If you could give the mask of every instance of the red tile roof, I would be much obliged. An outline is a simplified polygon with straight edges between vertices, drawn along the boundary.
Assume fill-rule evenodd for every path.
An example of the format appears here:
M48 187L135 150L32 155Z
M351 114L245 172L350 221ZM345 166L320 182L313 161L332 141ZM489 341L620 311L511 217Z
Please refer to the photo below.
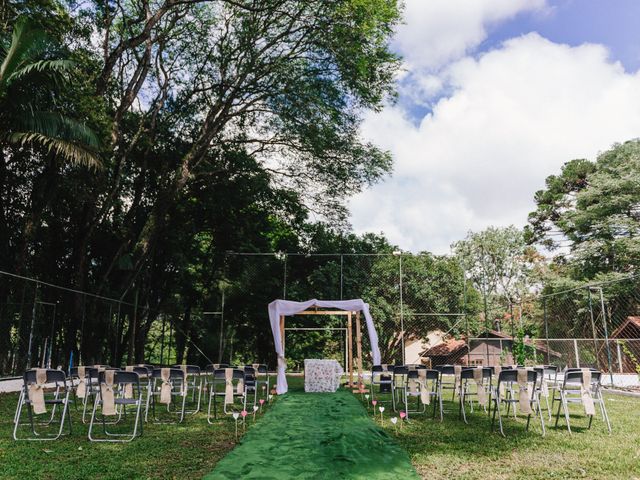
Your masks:
M619 327L615 329L610 336L612 338L621 338L622 333L630 326L634 326L640 330L640 316L629 316Z
M423 356L446 356L451 355L459 351L467 346L466 342L463 338L458 340L452 338L441 343L427 350L423 354Z

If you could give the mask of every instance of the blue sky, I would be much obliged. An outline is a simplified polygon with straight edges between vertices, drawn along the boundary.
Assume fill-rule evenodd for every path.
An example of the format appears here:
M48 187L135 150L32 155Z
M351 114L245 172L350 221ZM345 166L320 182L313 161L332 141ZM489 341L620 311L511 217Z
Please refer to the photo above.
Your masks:
M351 219L355 230L381 232L405 250L447 253L451 243L464 237L469 230L480 230L489 226L525 225L528 213L534 209L533 196L549 175L558 173L563 163L574 158L594 158L613 144L640 136L640 0L406 0L405 24L400 27L391 46L403 56L403 72L398 78L399 101L379 113L366 115L362 134L393 154L395 162L394 175L350 201Z
M489 38L479 46L480 51L494 48L506 39L534 31L554 42L576 46L586 42L603 44L608 47L612 59L620 61L628 72L636 71L640 66L640 0L557 0L548 2L548 11L542 13L528 12L517 15L513 20L501 23L491 29Z

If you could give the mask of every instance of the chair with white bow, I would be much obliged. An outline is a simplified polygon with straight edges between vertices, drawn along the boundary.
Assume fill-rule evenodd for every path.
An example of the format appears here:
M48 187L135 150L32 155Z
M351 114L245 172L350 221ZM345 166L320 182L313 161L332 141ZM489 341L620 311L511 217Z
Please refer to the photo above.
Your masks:
M162 368L154 368L152 375L152 396L151 403L152 417L155 423L182 423L185 416L185 408L187 397L187 380L185 372L179 368L172 368L164 367Z
M491 425L491 429L494 429L496 414L499 422L500 433L504 436L502 406L506 404L507 408L506 416L508 416L510 408L513 406L515 412L516 407L518 412L527 416L526 430L529 429L532 414L538 414L542 431L542 436L545 436L546 431L539 400L538 393L536 389L538 373L534 369L519 368L511 369L502 369L498 376L495 389L492 393L493 412ZM503 388L503 385L508 385L510 388Z
M466 406L469 405L471 414L473 411L474 397L479 406L483 408L485 412L489 412L492 395L492 377L493 369L489 367L481 367L476 367L464 368L461 372L460 380L461 382L461 387L459 399L459 415L465 423L468 423L466 415Z
M71 388L67 381L67 377L62 370L46 369L37 368L26 371L23 376L23 383L14 419L14 425L13 436L14 440L33 440L38 441L55 440L62 436L66 419L68 423L68 434L72 434L72 426L68 408ZM22 413L26 409L31 436L21 436L19 432L24 425L22 418ZM34 416L46 415L46 420L37 422ZM52 426L54 431L46 431ZM43 428L36 429L36 425ZM50 413L46 408L51 408Z
M605 423L609 433L611 433L611 425L606 408L601 386L601 372L595 369L585 368L573 368L565 371L562 384L555 390L553 402L558 401L559 403L556 415L555 426L557 428L561 410L563 411L569 434L571 431L569 409L569 404L574 403L582 403L585 413L589 418L588 428L591 428L592 422L596 412L595 405L598 405L602 417Z
M187 399L188 403L184 414L195 414L200 411L201 405L202 394L204 387L204 379L200 367L196 365L174 365L173 368L178 368L183 370L186 377Z
M117 442L124 443L130 441L143 434L142 409L145 404L145 386L141 384L139 374L131 370L120 370L111 369L100 371L98 377L98 390L94 402L89 424L88 435L89 440L93 442ZM129 407L133 407L134 412L132 425L128 431L125 425L129 416L127 412ZM102 432L98 436L94 432L96 421L101 422ZM107 418L114 418L108 422Z
M209 399L207 413L207 420L209 424L213 424L212 419L217 419L217 402L218 397L222 397L223 407L223 412L228 415L232 414L241 410L246 410L247 392L245 386L246 375L244 368L225 367L225 368L214 369L210 378L208 386L209 394Z

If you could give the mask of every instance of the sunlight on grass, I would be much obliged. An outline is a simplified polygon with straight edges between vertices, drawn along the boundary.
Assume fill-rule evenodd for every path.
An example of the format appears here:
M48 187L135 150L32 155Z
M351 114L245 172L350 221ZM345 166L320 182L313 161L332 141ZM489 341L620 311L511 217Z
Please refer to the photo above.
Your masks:
M640 399L609 395L605 397L607 408L612 422L613 432L610 436L599 416L595 418L591 430L586 429L588 422L579 405L572 406L571 415L573 435L569 435L562 418L557 429L545 419L548 434L543 438L539 424L532 419L530 431L525 431L525 420L523 416L515 420L511 417L504 422L507 439L490 430L490 420L487 414L474 408L474 414L468 414L469 426L458 419L458 402L445 401L444 421L432 420L430 415L412 415L410 422L394 427L389 420L393 415L390 405L386 405L384 429L406 448L418 473L425 479L514 479L619 478L640 479ZM376 418L380 423L380 415L376 410Z

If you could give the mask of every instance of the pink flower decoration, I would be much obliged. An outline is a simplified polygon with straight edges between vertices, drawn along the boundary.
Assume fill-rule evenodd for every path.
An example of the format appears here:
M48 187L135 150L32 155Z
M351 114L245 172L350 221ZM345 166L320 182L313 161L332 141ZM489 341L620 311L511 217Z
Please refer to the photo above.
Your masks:
M264 399L260 399L259 401L260 405L263 405L265 400Z
M403 419L406 417L406 413L404 411L400 411L399 414L400 418Z
M372 400L372 402L371 402L374 407L377 403L377 400Z
M242 410L241 412L241 416L244 417L246 417L248 413L246 410Z

